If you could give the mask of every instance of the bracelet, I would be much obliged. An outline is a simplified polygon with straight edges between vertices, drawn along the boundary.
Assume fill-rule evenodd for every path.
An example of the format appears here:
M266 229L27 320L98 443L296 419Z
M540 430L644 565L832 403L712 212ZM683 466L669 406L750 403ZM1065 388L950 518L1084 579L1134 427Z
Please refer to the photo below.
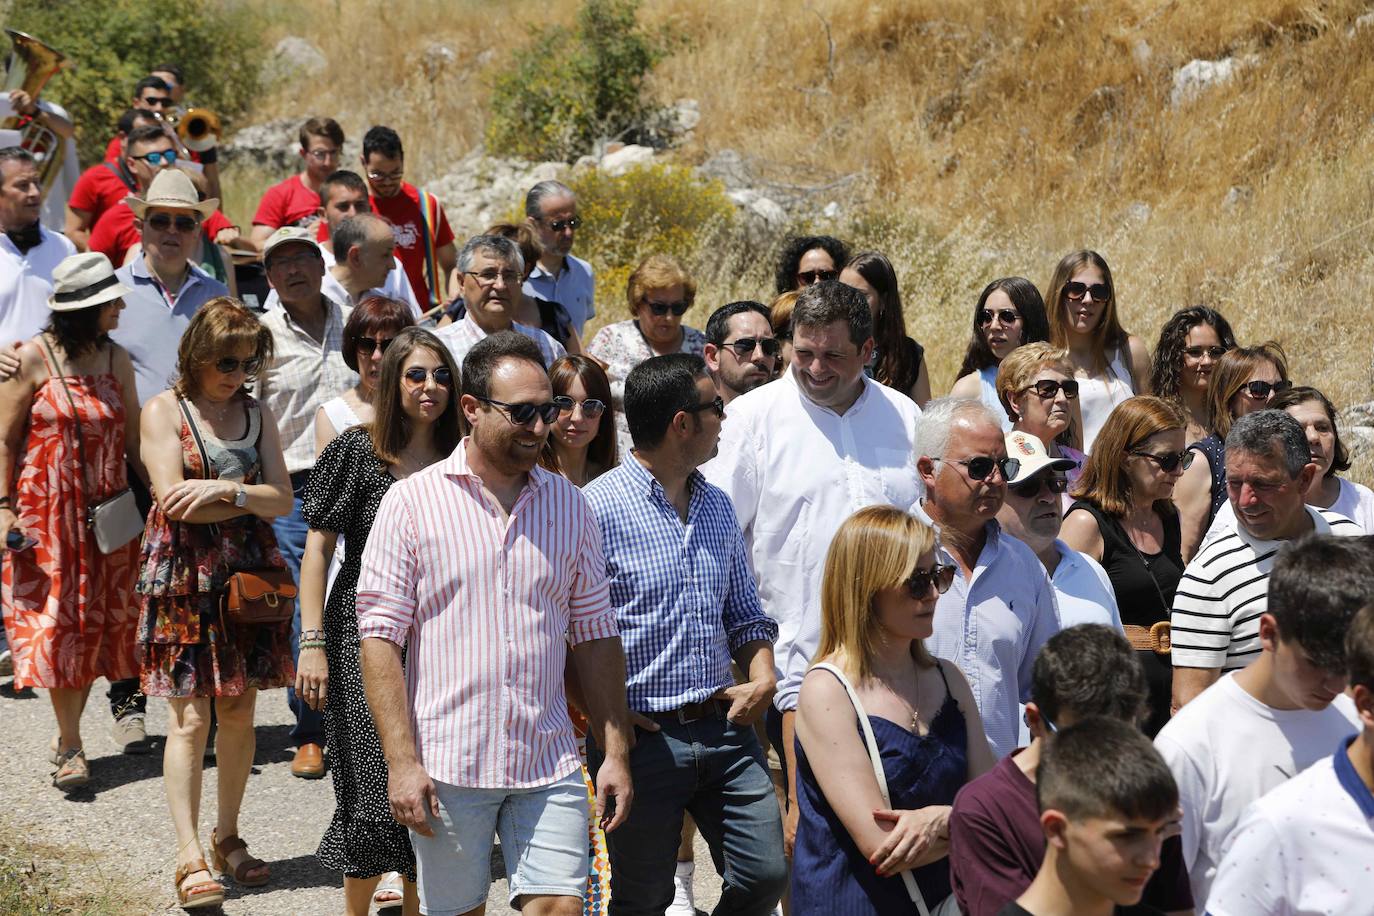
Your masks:
M300 650L313 649L326 649L326 644L324 640L301 640L298 645Z
M323 641L326 637L324 629L307 629L301 631L300 639L307 641Z

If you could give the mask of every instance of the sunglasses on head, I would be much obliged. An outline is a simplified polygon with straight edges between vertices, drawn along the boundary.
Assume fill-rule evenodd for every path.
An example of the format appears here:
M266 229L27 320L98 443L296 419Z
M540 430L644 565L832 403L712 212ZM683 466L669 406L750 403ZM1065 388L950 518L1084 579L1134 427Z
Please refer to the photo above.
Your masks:
M1016 477L1020 469L1020 461L1014 458L1006 457L995 459L989 456L978 456L973 458L952 460L952 462L963 466L971 479L981 481L987 480L995 469L999 471L1004 481ZM946 459L934 459L938 461L950 461Z
M366 337L360 337L357 342L357 346L358 352L365 356L370 356L375 352L380 352L384 353L393 341L394 337L389 337L378 339ZM419 381L423 383L423 377Z
M419 366L414 366L403 371L402 378L409 386L418 387L423 386L428 378L432 377L436 384L446 388L451 387L453 380L452 373L448 367L442 366L429 370Z
M557 398L543 404L537 404L526 402L513 404L475 395L477 400L492 406L503 409L511 422L516 425L527 426L538 417L546 424L552 424L563 411L564 407Z
M132 157L146 162L153 167L159 167L164 164L170 166L175 165L178 158L175 148L163 151L155 151Z
M1015 323L1020 317L1018 312L1012 309L1002 309L998 310L982 309L978 314L978 324L983 327L990 326L995 316L1004 327Z
M1104 282L1090 285L1075 281L1070 281L1064 285L1063 292L1066 298L1072 301L1081 301L1086 295L1090 295L1093 302L1105 302L1110 296L1110 289Z
M1191 449L1175 453L1158 454L1143 450L1133 450L1129 454L1150 460L1166 473L1171 473L1181 466L1183 470L1187 470L1192 464L1196 454Z
M1208 347L1200 346L1191 346L1183 349L1184 356L1194 359L1199 359L1204 355L1210 356L1214 360L1218 359L1228 351L1227 348L1220 346L1212 346Z
M766 337L755 338L751 337L745 337L723 344L723 346L733 350L739 359L744 359L752 355L756 347L761 349L765 357L776 357L780 352L781 347L780 343L776 338Z
M570 413L576 408L580 406L583 416L588 419L595 419L603 414L607 406L605 402L599 399L588 399L578 402L567 396L555 396L551 401L559 407L561 413Z
M1281 392L1292 387L1292 381L1284 380L1272 383L1260 380L1247 382L1241 389L1250 397L1256 400L1267 400L1271 394Z
M838 271L832 269L830 270L814 270L797 273L797 278L801 285L811 285L817 282L833 280L838 277Z
M1079 392L1079 382L1071 379L1062 381L1046 379L1036 382L1020 390L1020 394L1031 390L1040 398L1046 400L1054 399L1061 389L1066 398L1072 399L1077 397Z
M178 232L187 233L195 231L199 224L195 218L187 215L178 215L174 217L165 213L157 213L147 218L146 222L148 226L157 231L165 232L174 226Z
M246 375L253 376L257 374L262 367L263 362L261 358L255 356L243 360L230 357L220 358L213 364L219 373L227 375L242 369Z
M718 418L723 418L725 414L724 403L723 399L717 395L713 400L683 408L684 412L695 414L702 411L709 410L713 411Z
M952 584L956 568L952 565L941 565L937 564L926 570L916 569L904 584L910 596L914 599L924 599L932 589L938 594L945 594Z
M556 232L561 232L567 229L575 230L579 229L582 224L582 220L578 217L573 217L563 220L551 220L546 223L550 229Z
M674 302L659 302L646 299L644 302L655 316L662 317L667 315L670 310L674 316L682 317L692 304L685 300L681 300Z
M1039 496L1043 488L1047 488L1051 494L1062 494L1066 492L1069 483L1065 476L1058 474L1052 474L1046 475L1038 474L1027 480L1012 484L1008 483L1008 490L1013 494L1021 498L1029 499Z

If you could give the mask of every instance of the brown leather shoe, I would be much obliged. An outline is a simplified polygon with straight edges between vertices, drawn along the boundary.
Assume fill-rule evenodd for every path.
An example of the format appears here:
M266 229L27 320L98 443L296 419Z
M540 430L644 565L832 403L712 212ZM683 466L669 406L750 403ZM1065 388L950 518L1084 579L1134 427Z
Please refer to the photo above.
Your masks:
M325 771L322 746L314 742L301 744L296 751L291 768L293 776L305 779L318 779L323 777Z

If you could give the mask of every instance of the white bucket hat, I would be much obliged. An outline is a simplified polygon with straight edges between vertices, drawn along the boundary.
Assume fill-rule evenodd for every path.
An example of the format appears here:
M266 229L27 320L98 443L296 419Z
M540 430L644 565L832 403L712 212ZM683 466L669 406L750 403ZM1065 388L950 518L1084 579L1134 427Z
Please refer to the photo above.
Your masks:
M1049 456L1039 437L1017 430L1005 433L1005 442L1008 456L1018 460L1020 466L1015 479L1008 479L1007 484L1016 484L1027 480L1047 467L1057 471L1065 471L1078 467L1078 462L1067 457L1053 458Z
M60 262L53 272L54 291L49 300L50 310L60 312L75 311L112 301L134 291L119 281L109 260L103 253L91 252L71 255Z
M216 197L201 201L192 181L185 173L175 167L159 171L153 179L144 197L128 196L125 201L139 219L144 219L147 209L156 207L197 211L203 219L216 211L219 201Z

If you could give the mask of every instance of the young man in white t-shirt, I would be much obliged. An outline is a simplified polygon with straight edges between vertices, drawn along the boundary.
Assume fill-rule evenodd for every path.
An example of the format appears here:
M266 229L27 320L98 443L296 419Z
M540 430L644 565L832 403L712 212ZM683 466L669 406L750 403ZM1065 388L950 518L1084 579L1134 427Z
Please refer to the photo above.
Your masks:
M1206 901L1224 847L1249 803L1331 753L1337 742L1355 732L1358 719L1351 699L1341 693L1346 686L1345 634L1356 611L1374 600L1374 539L1320 535L1305 537L1280 551L1268 581L1268 609L1259 620L1260 655L1248 668L1229 674L1177 713L1154 742L1178 781L1183 812L1183 851L1197 902Z
M1224 854L1205 909L1215 916L1271 916L1305 913L1336 913L1358 916L1374 915L1374 728L1374 605L1358 613L1346 638L1347 667L1361 730L1355 738L1342 740L1332 754L1255 802L1247 810Z

